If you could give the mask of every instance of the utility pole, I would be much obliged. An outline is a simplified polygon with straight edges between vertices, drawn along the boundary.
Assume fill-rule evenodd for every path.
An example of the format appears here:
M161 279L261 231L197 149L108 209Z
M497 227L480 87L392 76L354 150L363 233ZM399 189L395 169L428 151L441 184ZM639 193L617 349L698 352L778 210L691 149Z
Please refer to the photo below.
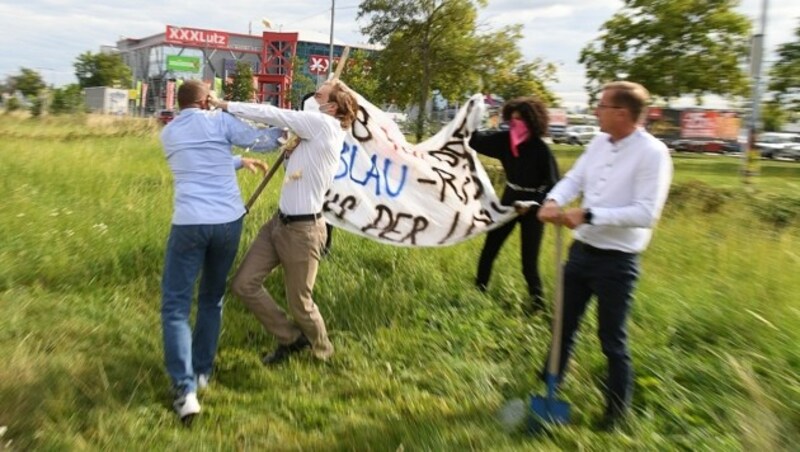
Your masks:
M331 0L331 12L330 35L329 57L328 72L328 79L330 79L333 73L333 68L334 64L333 60L334 56L334 20L335 0Z
M753 38L751 53L751 61L752 95L750 115L747 127L747 143L743 152L743 162L741 171L744 184L748 184L751 182L750 177L758 174L758 161L760 158L759 152L755 146L758 125L759 121L761 101L761 78L763 55L763 45L766 28L766 23L768 0L762 0L762 7L759 33L755 34Z

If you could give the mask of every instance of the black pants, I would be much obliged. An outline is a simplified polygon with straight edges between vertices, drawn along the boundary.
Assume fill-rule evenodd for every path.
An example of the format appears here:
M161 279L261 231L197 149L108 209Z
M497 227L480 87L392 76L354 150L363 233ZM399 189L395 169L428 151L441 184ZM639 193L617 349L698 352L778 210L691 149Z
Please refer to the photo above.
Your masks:
M630 405L633 391L633 372L627 340L626 320L632 301L632 295L639 276L639 258L636 254L599 250L588 247L577 241L570 247L569 258L564 270L564 301L563 324L559 371L559 378L563 378L569 359L574 347L577 330L592 295L596 295L598 302L598 334L604 354L608 362L608 372L606 382L606 413L610 415L622 415Z
M488 233L480 257L477 270L476 285L480 289L485 290L490 279L493 263L503 244L518 223L521 227L521 251L522 269L528 288L529 293L533 300L543 300L542 287L538 269L538 257L543 234L544 226L536 217L538 209L532 208L527 213Z

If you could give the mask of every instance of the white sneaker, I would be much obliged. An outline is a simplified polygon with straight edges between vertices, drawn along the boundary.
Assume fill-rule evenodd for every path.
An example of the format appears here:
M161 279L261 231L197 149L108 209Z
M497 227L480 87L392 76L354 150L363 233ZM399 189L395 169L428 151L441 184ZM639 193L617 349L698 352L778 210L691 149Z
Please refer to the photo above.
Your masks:
M176 398L173 403L173 406L181 421L186 424L190 423L193 417L200 412L201 408L197 396L196 392L188 392Z
M206 390L209 384L209 380L210 376L207 374L199 374L197 377L197 386L198 390Z

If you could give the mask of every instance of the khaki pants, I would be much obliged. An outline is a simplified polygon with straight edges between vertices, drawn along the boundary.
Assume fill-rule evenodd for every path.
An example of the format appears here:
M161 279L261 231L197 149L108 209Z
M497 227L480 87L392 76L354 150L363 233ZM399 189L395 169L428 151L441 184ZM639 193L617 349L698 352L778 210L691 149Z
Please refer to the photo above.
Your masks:
M261 229L246 254L233 279L232 290L258 319L265 329L274 335L280 344L289 345L304 334L312 344L312 353L319 359L326 359L333 354L333 347L328 338L324 321L312 297L322 247L325 242L326 229L324 220L292 222L284 225L276 213ZM286 314L263 287L263 281L279 264L283 267L287 304L293 320L289 319Z

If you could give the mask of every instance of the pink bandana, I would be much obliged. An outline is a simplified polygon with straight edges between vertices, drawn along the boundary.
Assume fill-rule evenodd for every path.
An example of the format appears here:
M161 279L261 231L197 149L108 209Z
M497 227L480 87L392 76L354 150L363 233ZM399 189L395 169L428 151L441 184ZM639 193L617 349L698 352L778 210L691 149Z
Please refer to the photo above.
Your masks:
M512 154L515 158L519 156L518 145L522 143L528 139L530 135L529 131L524 121L512 117L509 122L509 126L511 149Z

